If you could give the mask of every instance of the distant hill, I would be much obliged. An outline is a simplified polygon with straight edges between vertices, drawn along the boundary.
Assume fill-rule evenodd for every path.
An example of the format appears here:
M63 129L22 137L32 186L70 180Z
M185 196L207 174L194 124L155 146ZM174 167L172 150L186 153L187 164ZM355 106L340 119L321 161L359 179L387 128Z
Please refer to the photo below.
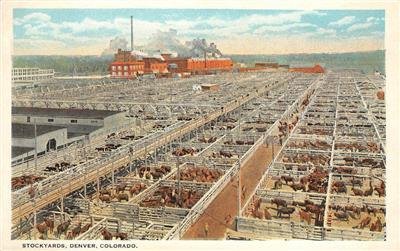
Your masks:
M367 73L377 70L385 73L385 50L378 51L343 53L338 53L330 54L326 53L314 54L299 54L277 55L224 55L232 58L234 62L239 62L251 66L256 62L277 62L281 64L288 64L291 66L310 66L316 63L320 64L325 67L333 69L338 68L353 68L362 70ZM13 67L29 67L50 68L54 69L60 75L103 75L108 73L108 65L113 60L113 56L13 56Z
M255 62L277 62L281 64L288 64L292 67L299 66L311 66L317 63L325 67L332 69L349 68L359 69L367 73L373 72L377 70L383 73L385 72L385 50L376 50L378 51L342 53L334 53L330 54L326 53L310 54L299 54L277 55L224 55L231 57L236 62L243 63L249 66L253 66Z

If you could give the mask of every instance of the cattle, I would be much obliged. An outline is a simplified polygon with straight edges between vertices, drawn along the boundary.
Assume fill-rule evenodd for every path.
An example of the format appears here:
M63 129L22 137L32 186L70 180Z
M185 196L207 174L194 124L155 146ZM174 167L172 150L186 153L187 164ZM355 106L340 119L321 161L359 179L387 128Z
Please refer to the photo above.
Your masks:
M92 227L92 224L91 223L89 223L85 224L82 228L81 227L80 234L85 233L88 229L89 231L90 227Z
M47 222L43 222L41 223L36 225L36 227L39 233L42 234L43 237L47 239L48 233L48 227L46 223Z
M105 195L107 194L103 195L100 195L99 198L102 202L110 203L111 201L114 197L109 195Z
M322 209L317 205L309 204L307 204L305 208L306 211L309 212L313 213L318 214L320 213Z
M286 214L290 219L291 214L295 212L295 208L293 207L282 207L280 208L274 209L272 210L277 210L277 217L282 218L282 215Z
M302 221L306 221L309 226L311 223L311 218L312 220L311 214L307 212L302 210L301 208L299 212L300 219L301 223Z
M351 190L352 190L355 196L363 196L364 194L364 192L362 190L358 189L357 189L353 187Z
M370 231L374 231L381 232L383 227L381 220L380 216L379 218L378 216L377 219L374 223L371 224Z
M356 181L354 178L349 182L351 182L353 189L355 185L360 186L358 187L362 187L362 180L357 179Z
M347 193L347 187L345 186L342 186L338 187L334 187L333 186L332 191L339 193Z
M72 237L75 238L80 234L81 230L81 222L79 222L77 226L72 229Z
M369 214L373 213L374 216L376 216L376 214L378 211L378 209L370 207L366 205L364 205L362 209L363 212L367 212Z
M70 220L63 222L58 225L57 228L57 238L60 238L61 233L62 234L66 235L66 233L71 222Z
M117 198L119 202L124 201L122 200L129 201L129 197L128 194L124 193L121 193L117 195Z
M115 189L116 190L116 194L117 193L125 191L125 189L127 185L126 183L121 183L117 185Z
M259 209L261 205L261 200L262 202L261 198L259 198L255 200L254 205L255 210L258 210Z
M334 212L334 216L339 220L344 221L348 221L349 219L349 215L348 213L343 211L338 211L340 212Z
M102 234L104 240L111 240L113 239L113 235L105 228L104 227L101 231L101 235Z
M232 153L228 151L220 150L219 153L220 155L226 158L230 158L234 156L233 155Z
M294 178L290 176L284 175L280 177L282 178L281 179L285 181L285 182L287 186L288 182L290 182L294 183Z
M378 194L379 197L385 196L385 188L377 187L374 188L374 189Z
M267 208L264 208L264 218L268 220L271 220L272 218L272 217Z
M279 198L275 198L271 200L271 204L276 204L277 208L280 206L287 207L287 202L284 200Z
M253 209L252 212L253 217L260 219L263 219L263 213L255 209Z
M102 195L109 195L110 196L111 195L111 191L110 191L106 189L102 189L98 192Z
M274 186L273 189L281 189L283 184L281 180L277 180L274 182Z
M117 232L118 233L114 233L113 236L114 237L117 239L123 240L127 240L128 239L128 235L127 233Z
M294 183L289 185L294 191L302 190L304 193L306 190L306 188L304 184L298 183Z
M52 232L53 234L54 226L54 220L47 218L46 217L45 222L51 234Z
M371 217L368 216L366 217L362 220L361 221L359 224L359 225L353 227L353 228L357 228L357 227L361 229L363 229L369 225L371 221Z
M135 185L131 187L129 191L131 196L133 196L135 193L135 195L139 193L145 189L146 188L146 184L142 183L138 183L140 184L135 184Z

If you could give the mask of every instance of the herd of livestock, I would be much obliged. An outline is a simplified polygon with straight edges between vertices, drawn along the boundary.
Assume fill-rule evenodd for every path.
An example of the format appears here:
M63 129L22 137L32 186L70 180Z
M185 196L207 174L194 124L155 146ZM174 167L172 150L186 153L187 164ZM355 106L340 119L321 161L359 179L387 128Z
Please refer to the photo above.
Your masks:
M384 146L374 127L364 102L374 102L366 96L363 84L327 74L317 89L306 90L317 77L300 78L292 88L275 90L264 99L254 101L242 107L240 113L233 113L209 124L189 137L183 138L155 152L151 152L148 158L135 161L134 170L128 170L128 166L120 167L124 176L102 177L106 182L100 184L92 184L86 199L90 205L105 211L118 205L129 206L134 205L140 208L152 209L165 208L187 213L199 203L210 188L222 178L230 166L237 161L276 120L276 115L285 113L302 92L306 94L295 107L276 123L276 138L279 143L279 147L274 154L275 158L262 178L254 193L245 206L244 216L266 222L285 222L326 228L333 227L356 230L368 230L372 232L383 232L386 225L385 216L386 212L384 200L386 194ZM92 230L95 224L91 221L61 217L57 219L46 215L34 228L42 239L54 238L65 239L73 239ZM12 178L12 189L17 190L42 180L47 176L66 171L77 166L81 162L65 161L58 161L46 166L43 171L43 176L28 175ZM128 144L144 137L129 131L112 133L100 144L93 148L97 156L111 154ZM124 240L129 239L130 233L106 227L97 229L98 238L106 240L119 239ZM196 114L175 116L175 122L192 121ZM151 117L153 121L149 124L152 129L162 130L167 126ZM185 161L193 161L198 163L188 165ZM241 112L248 113L243 119ZM262 106L262 101L269 104Z
M288 128L290 133L279 154L252 199L245 213L246 217L261 219L273 222L287 222L328 228L333 227L352 230L368 230L372 232L383 232L386 225L385 218L386 212L384 198L386 194L385 175L385 158L382 138L385 136L376 130L376 118L368 116L368 109L375 102L381 102L375 98L376 90L369 81L357 81L357 77L353 78L341 77L337 75L328 75L326 83L318 88L307 109L297 124Z

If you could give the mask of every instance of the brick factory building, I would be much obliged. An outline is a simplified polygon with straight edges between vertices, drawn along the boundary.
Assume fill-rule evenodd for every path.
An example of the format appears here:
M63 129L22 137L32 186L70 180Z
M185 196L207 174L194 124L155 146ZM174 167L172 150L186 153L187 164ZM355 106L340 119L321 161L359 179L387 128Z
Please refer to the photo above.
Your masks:
M289 71L294 72L311 73L323 73L325 72L324 68L317 64L313 67L308 67L294 68L290 68Z
M174 58L167 55L163 54L163 56L167 61L170 72L181 73L187 72L193 74L200 74L208 72L219 71L228 71L232 70L233 66L233 61L229 58L179 58L181 57Z
M109 68L111 77L114 78L133 78L139 75L142 75L145 71L145 64L143 61L139 60L133 55L132 55L131 51L126 51L119 49L118 48L118 52L114 55L114 61L111 63Z
M133 78L139 75L146 74L152 74L179 73L202 74L211 72L228 71L232 70L233 66L233 61L229 58L215 58L217 57L208 58L172 57L171 54L161 54L161 57L144 57L140 59L138 58L129 51L124 51L119 49L115 55L114 60L110 65L110 74L112 78Z
M144 72L145 74L152 73L157 74L168 73L167 65L168 67L168 65L166 61L159 58L153 57L145 57L144 59L143 57L144 67Z

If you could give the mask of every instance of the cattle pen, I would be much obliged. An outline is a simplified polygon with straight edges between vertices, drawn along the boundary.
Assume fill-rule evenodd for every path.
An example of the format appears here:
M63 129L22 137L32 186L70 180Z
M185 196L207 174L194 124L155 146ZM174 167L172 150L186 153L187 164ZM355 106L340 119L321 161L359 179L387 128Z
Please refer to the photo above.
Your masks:
M13 89L12 106L20 107L120 111L124 114L124 120L112 127L100 129L87 138L51 152L12 164L12 239L74 239L78 240L111 239L173 240L181 239L206 212L211 204L229 184L238 182L238 209L232 226L227 226L226 239L250 239L371 240L385 240L386 223L385 186L386 157L385 152L385 102L376 98L377 91L385 86L382 79L350 70L320 74L308 74L293 72L224 73L180 79L132 80L103 79L53 80L30 89ZM260 147L275 145L272 162L263 164L267 167L263 175L252 181L256 188L245 192L240 179L234 180ZM210 83L218 85L219 89L212 92L197 90L192 86Z

